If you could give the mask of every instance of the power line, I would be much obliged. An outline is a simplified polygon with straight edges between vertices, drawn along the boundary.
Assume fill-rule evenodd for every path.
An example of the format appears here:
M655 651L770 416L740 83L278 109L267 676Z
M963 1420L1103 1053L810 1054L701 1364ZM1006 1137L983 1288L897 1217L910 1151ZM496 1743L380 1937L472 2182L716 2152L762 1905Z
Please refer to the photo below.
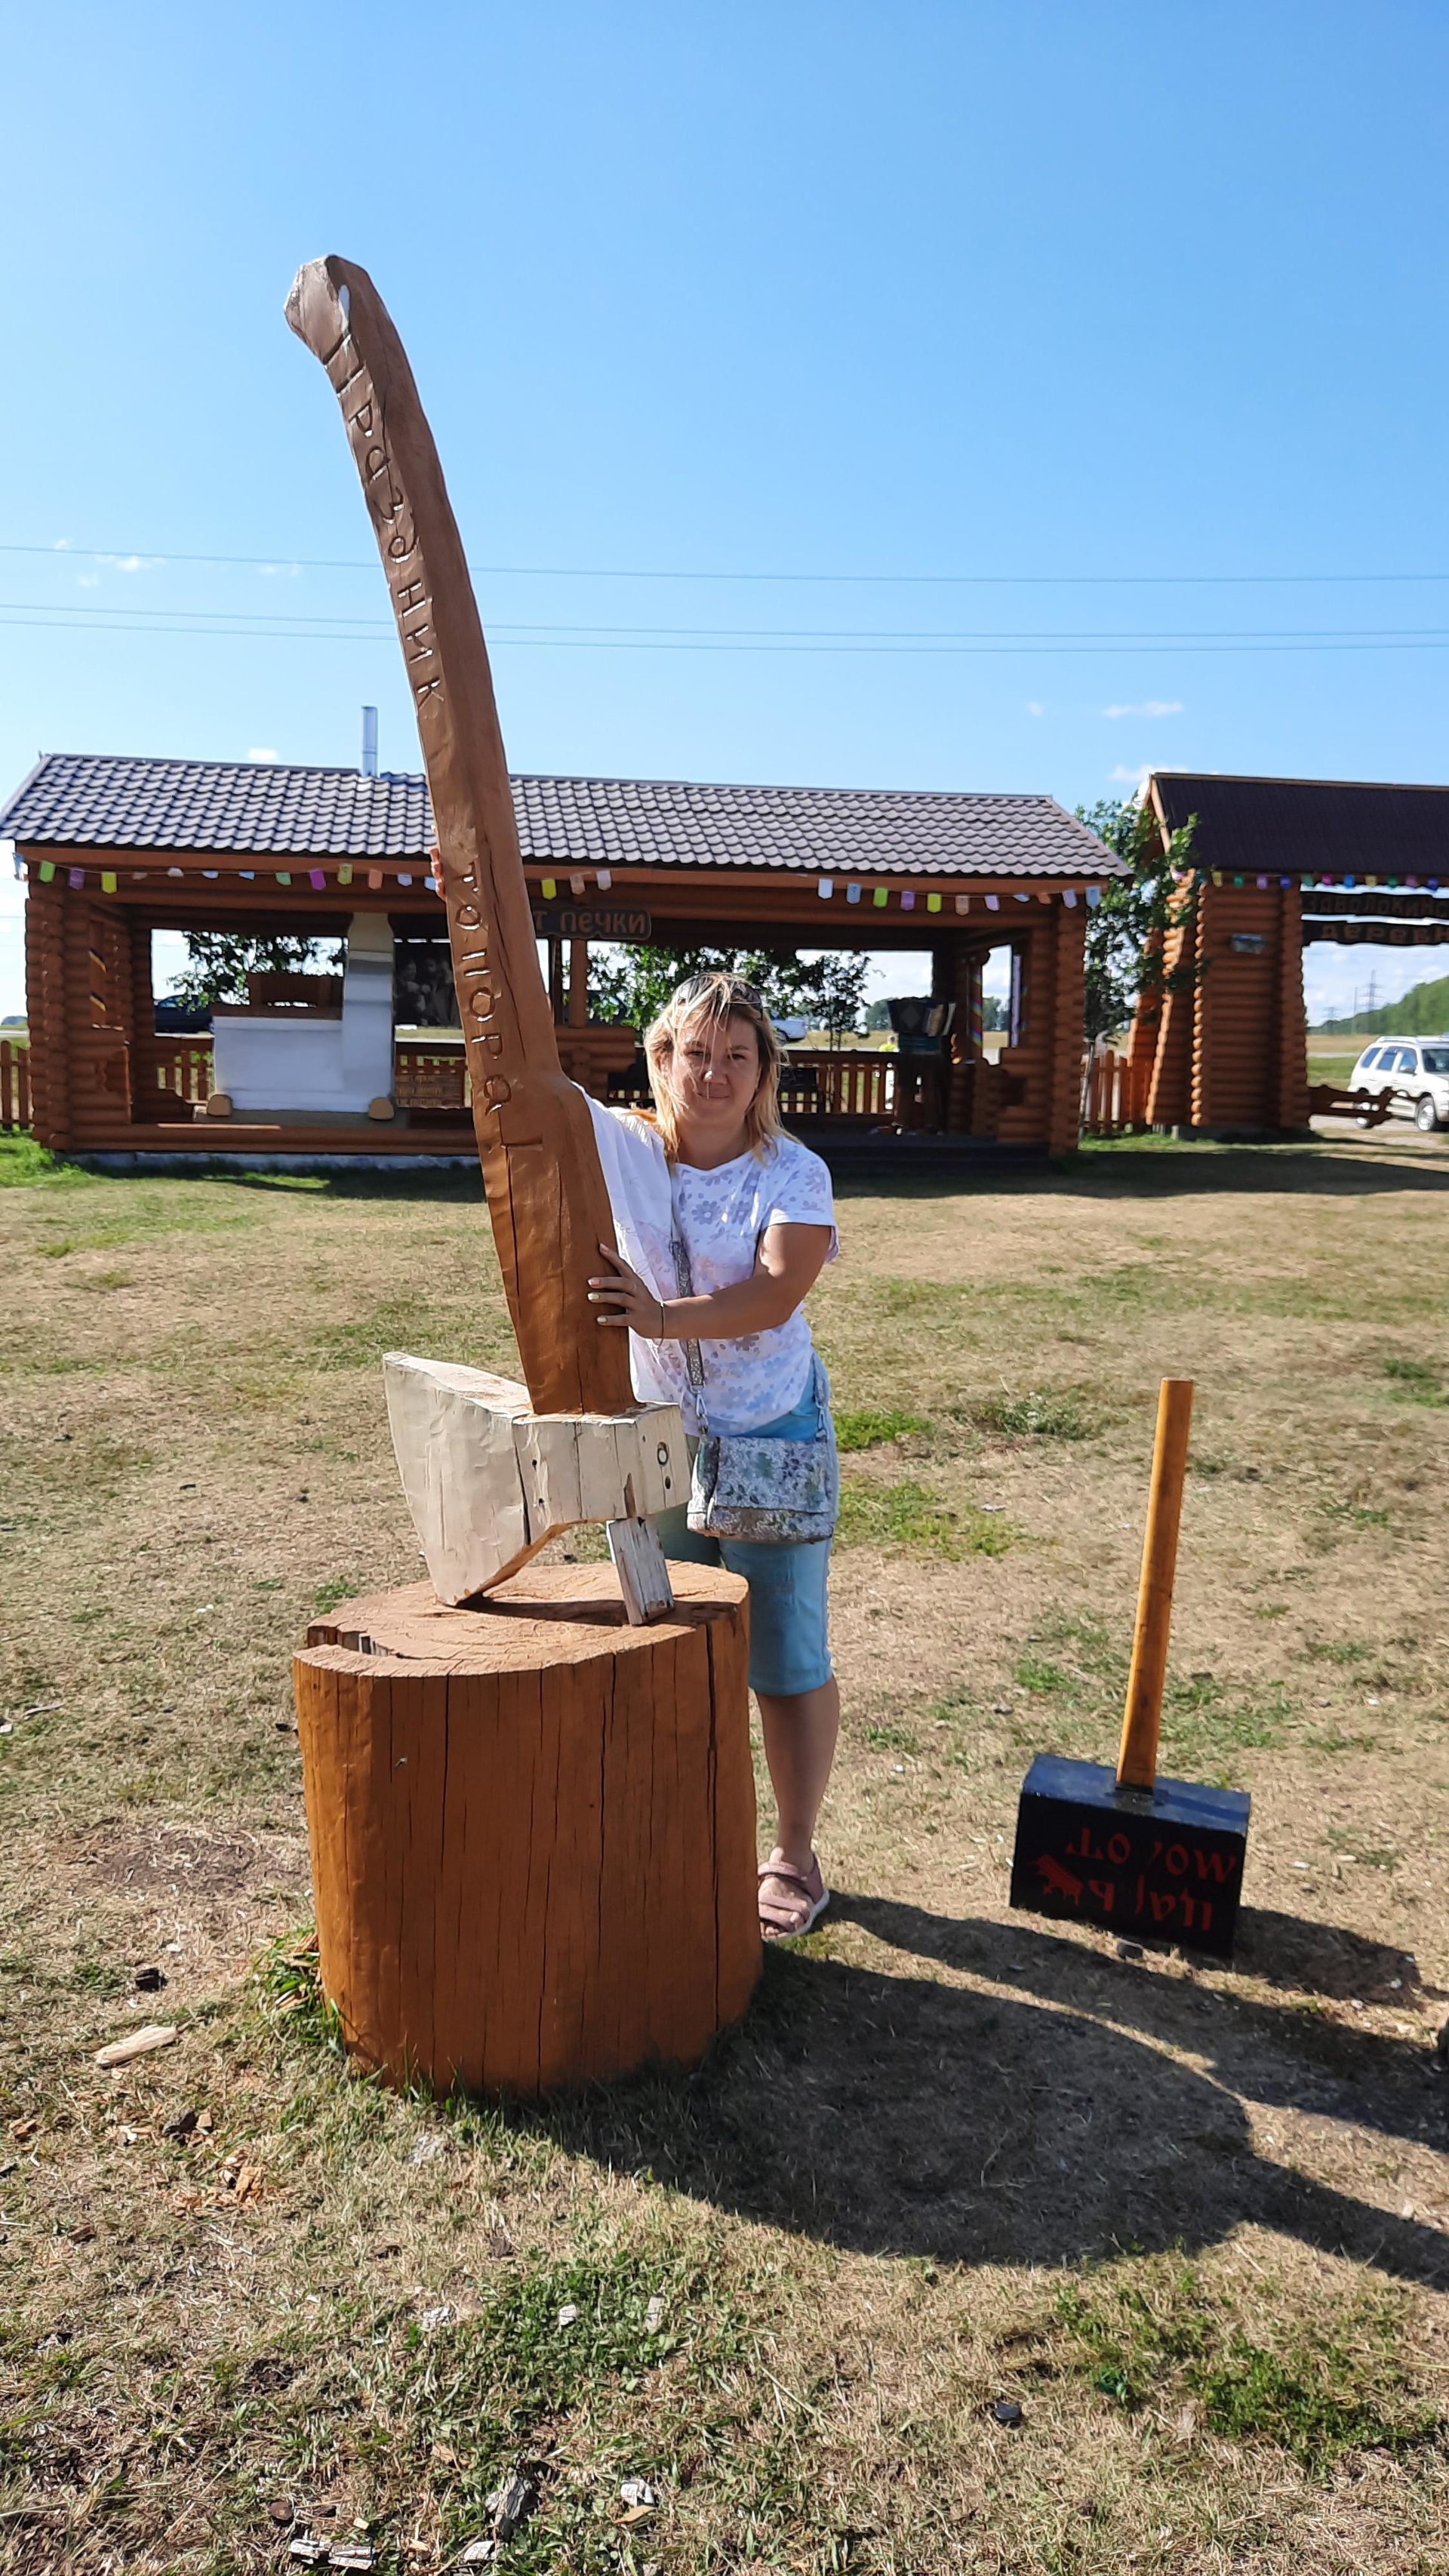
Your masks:
M1449 648L1449 630L1363 630L1325 639L1310 631L1283 638L1174 636L1170 634L1124 634L1093 640L1046 635L1038 637L902 641L863 634L839 639L824 631L813 637L762 634L742 641L723 631L613 630L515 630L494 625L491 639L514 650L829 655L840 657L968 657L1052 655L1096 657L1151 650L1182 655L1404 652L1432 652ZM391 628L338 621L328 625L297 619L279 623L208 622L208 612L140 612L0 605L0 625L59 634L90 631L111 635L358 644L375 647L391 634Z
M761 584L956 587L1108 587L1422 585L1449 582L1449 573L1420 572L1105 574L1021 574L805 571L495 564L471 564L474 577ZM3 543L0 553L106 562L141 569L181 564L257 568L281 576L306 569L376 573L377 558L335 559L208 553L160 553L139 548Z
M1436 642L1449 639L1449 628L1359 627L1294 629L1088 630L1006 630L672 627L592 623L544 624L490 620L490 633L506 640L539 639L585 643L619 638L660 643L715 641L754 644L953 644L1010 645L1095 643L1136 647L1351 642ZM324 637L340 630L360 640L393 633L391 620L314 611L244 611L228 609L147 608L133 601L114 608L98 602L0 601L0 609L75 622L92 618L139 630L161 621L176 621L169 631L245 632L254 628Z

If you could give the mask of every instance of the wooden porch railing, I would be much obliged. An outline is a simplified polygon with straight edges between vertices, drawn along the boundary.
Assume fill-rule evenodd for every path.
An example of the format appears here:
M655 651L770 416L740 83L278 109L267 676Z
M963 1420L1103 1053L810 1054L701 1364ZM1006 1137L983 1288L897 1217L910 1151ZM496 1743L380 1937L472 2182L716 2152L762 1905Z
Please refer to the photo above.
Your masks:
M394 1046L394 1098L399 1108L433 1113L454 1111L460 1119L471 1110L471 1090L465 1052L461 1042L451 1045L420 1039L396 1039Z
M1112 1137L1145 1127L1151 1067L1149 1058L1131 1064L1128 1056L1109 1049L1087 1055L1083 1062L1081 1132L1094 1137Z
M185 1104L204 1104L212 1086L212 1046L208 1036L171 1037L158 1035L153 1043L152 1058L156 1068L156 1088L164 1108L167 1096ZM137 1096L135 1114L144 1118L142 1099Z
M795 1049L786 1054L780 1091L787 1114L851 1119L873 1124L890 1119L894 1111L896 1059L894 1053L863 1049Z
M13 1132L30 1129L31 1122L29 1047L7 1040L0 1040L0 1131Z
M896 1055L861 1048L796 1050L786 1053L782 1074L782 1105L787 1117L838 1119L869 1125L889 1122L896 1112ZM466 1056L460 1043L409 1037L395 1040L393 1093L399 1108L429 1117L468 1115L471 1102ZM157 1036L153 1048L157 1106L164 1112L168 1101L203 1106L212 1085L212 1048L206 1036ZM617 1102L636 1097L647 1103L647 1084L630 1082L632 1066L610 1064L630 1038L626 1030L561 1031L559 1045L591 1060L575 1067L575 1078L590 1077L584 1085ZM5 1050L23 1058L25 1049Z

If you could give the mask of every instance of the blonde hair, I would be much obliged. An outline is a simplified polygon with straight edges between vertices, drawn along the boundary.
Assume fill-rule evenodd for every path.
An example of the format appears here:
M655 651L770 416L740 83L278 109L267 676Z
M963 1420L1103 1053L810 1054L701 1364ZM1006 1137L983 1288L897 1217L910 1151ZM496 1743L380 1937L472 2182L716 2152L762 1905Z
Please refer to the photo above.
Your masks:
M744 1119L747 1148L759 1159L783 1132L779 1106L780 1044L764 1006L725 971L682 984L646 1031L644 1045L659 1130L669 1162L679 1159L679 1104L673 1082L674 1055L686 1032L703 1019L719 1026L738 1016L755 1032L761 1075Z

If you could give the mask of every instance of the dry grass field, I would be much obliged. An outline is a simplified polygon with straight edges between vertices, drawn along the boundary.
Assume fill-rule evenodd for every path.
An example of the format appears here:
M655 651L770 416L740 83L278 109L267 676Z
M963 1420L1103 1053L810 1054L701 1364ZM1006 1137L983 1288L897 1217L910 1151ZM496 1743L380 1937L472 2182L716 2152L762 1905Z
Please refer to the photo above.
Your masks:
M444 2568L491 2528L485 2497L522 2461L534 2503L498 2562L509 2570L1012 2576L1442 2576L1449 2553L1449 2077L1434 2040L1449 2011L1449 1603L1445 1596L1449 1146L1397 1130L1302 1149L1100 1148L1051 1176L843 1195L844 1258L814 1301L849 1453L834 1601L846 1731L821 1843L839 1901L811 1940L771 1957L755 2009L703 2067L525 2109L401 2098L348 2075L315 1994L289 1654L311 1613L417 1570L386 1437L378 1359L387 1346L503 1364L512 1350L477 1189L444 1180L107 1179L49 1170L17 1144L0 1206L6 1288L0 1793L0 2569L135 2572L282 2569L307 2531L386 2570ZM1171 1770L1253 1789L1245 1926L1231 1971L1008 1914L1005 1875L1020 1775L1035 1748L1109 1752L1121 1706L1157 1380L1170 1371L1199 1383L1164 1753ZM95 2049L153 2019L180 2026L168 2050L103 2073ZM659 2491L652 2511L619 2499L635 2476Z

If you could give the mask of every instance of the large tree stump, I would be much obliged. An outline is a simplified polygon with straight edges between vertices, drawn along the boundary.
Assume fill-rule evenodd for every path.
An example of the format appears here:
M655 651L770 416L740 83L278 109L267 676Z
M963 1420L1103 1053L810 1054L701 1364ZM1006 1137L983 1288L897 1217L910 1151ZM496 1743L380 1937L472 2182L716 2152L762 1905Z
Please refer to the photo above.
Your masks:
M648 2062L694 2063L716 2030L743 2013L759 1973L754 1792L748 1733L746 1585L723 1570L679 1564L674 1612L646 1628L628 1626L611 1566L530 1566L471 1609L442 1606L428 1583L348 1603L312 1626L294 1669L324 1988L355 2054L395 2079L531 2095L584 2079L617 2077Z

